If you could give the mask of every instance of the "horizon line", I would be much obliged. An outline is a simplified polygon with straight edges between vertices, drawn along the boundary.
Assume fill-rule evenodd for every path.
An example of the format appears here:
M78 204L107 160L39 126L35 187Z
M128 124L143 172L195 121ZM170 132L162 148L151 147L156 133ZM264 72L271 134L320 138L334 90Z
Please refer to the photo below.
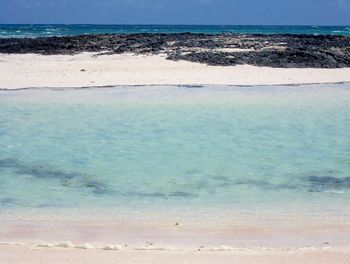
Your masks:
M149 24L127 23L116 24L110 23L0 23L0 25L67 25L65 26L74 25L90 25L111 26L288 26L292 27L297 26L323 27L345 27L350 26L350 24L348 25L331 25L303 24L179 24L175 23L173 24L153 23Z

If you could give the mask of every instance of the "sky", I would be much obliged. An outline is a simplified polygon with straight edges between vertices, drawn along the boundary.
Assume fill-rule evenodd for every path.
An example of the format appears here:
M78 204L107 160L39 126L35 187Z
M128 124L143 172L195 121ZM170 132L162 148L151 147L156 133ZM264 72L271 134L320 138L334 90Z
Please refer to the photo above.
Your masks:
M0 24L14 23L47 24L53 23L72 24L78 23L95 24L183 24L248 25L350 25L350 0L0 0Z

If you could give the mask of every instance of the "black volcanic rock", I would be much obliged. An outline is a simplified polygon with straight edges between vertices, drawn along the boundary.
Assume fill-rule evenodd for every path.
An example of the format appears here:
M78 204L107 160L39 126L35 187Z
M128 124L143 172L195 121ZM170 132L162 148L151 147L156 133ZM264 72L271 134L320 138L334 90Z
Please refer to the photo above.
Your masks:
M259 66L280 67L288 68L293 67L333 68L350 67L350 37L325 35L297 35L283 34L267 35L257 34L253 35L235 34L227 34L212 35L187 33L171 34L150 34L107 34L38 38L24 38L0 39L0 53L34 53L46 55L59 54L75 54L83 52L103 52L109 54L117 54L129 52L140 54L151 54L166 53L169 60L184 60L212 65L220 65L225 66L243 64L247 64Z

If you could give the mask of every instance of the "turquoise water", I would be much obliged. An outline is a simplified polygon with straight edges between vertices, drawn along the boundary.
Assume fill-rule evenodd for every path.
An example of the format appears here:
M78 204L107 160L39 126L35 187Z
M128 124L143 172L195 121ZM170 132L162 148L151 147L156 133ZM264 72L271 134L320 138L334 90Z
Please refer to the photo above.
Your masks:
M0 208L118 208L130 206L157 206L202 208L206 206L221 206L225 208L267 208L271 206L301 208L305 206L322 209L347 208L350 200L350 85L337 85L282 87L128 87L89 89L0 91Z
M203 33L211 34L224 33L246 33L251 34L255 33L268 34L281 34L285 33L296 34L320 34L343 35L350 35L350 26L255 26L233 25L34 25L26 24L22 25L0 24L0 38L21 37L37 37L58 36L105 33L118 33L122 34L137 33L178 33L182 32Z

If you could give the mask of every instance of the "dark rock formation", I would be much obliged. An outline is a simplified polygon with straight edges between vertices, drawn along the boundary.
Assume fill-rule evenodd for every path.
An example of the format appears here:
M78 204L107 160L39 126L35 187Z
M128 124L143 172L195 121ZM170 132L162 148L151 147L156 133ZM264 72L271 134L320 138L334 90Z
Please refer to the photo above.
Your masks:
M202 34L182 33L180 34L109 34L70 36L64 37L0 39L0 53L35 53L47 55L58 54L74 54L82 52L102 52L109 54L131 52L139 54L151 54L166 53L169 60L184 60L212 65L221 65L226 66L230 65L245 64L274 67L282 67L286 68L295 67L331 68L350 67L350 37L342 36L318 35L293 35L287 34L263 35L257 34L253 35L233 34L208 35Z

